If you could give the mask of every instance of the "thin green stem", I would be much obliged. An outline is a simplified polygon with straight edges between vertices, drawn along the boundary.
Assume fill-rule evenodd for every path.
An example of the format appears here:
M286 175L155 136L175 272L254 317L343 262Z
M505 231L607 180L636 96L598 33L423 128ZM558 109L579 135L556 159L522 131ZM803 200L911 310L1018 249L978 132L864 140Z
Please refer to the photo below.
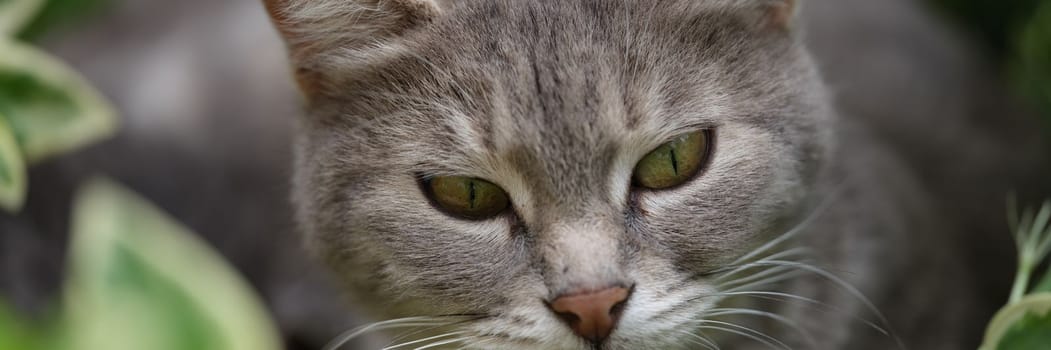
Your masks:
M1019 260L1019 265L1018 269L1011 292L1008 305L1013 304L1019 301L1027 291L1029 282L1033 267L1032 260L1026 252L1021 252Z

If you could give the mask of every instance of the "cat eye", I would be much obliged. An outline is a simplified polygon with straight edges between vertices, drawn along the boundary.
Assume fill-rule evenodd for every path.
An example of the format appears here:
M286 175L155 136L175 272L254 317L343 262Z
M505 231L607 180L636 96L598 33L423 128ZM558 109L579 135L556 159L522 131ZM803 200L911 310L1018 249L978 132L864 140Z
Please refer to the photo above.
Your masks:
M706 164L710 154L711 131L703 130L682 135L656 148L639 161L634 170L633 180L635 185L645 188L658 190L671 188L682 184L694 177Z
M449 214L469 219L477 220L489 218L498 215L508 208L510 202L505 190L490 182L475 178L455 176L435 177L427 180L423 183L427 193L438 207Z

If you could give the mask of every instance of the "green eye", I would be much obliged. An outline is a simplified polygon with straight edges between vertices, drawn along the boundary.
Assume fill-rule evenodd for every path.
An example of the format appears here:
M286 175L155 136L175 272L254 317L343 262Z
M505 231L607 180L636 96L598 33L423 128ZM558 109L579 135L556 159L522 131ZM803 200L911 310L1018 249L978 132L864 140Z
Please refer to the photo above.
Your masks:
M425 184L430 196L439 207L449 213L470 219L483 219L495 216L504 211L509 205L508 195L498 186L490 182L476 178L452 176L454 177L436 177L428 180Z
M709 156L710 138L709 131L699 131L680 136L650 152L637 164L634 173L634 181L637 186L652 189L665 189L681 185L696 175L705 165Z

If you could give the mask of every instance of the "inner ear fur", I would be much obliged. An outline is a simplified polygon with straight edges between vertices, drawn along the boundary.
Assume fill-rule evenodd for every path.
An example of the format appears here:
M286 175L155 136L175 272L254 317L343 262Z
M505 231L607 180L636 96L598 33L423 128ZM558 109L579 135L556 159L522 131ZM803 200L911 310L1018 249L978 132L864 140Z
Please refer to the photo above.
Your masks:
M412 27L428 21L441 14L441 8L436 0L263 0L265 6L279 32L290 42L300 42L307 37L322 36L358 37L363 40L374 40L371 34L396 35ZM365 30L362 32L351 32L350 29Z
M791 25L795 16L797 5L797 0L773 0L763 4L765 12L764 25L769 29L778 29L782 30L790 28Z
M441 14L442 10L437 0L262 0L276 29L286 42L299 86L308 94L319 88L322 75L312 63L329 50L350 50L361 49L376 43L394 39L408 30L429 22Z

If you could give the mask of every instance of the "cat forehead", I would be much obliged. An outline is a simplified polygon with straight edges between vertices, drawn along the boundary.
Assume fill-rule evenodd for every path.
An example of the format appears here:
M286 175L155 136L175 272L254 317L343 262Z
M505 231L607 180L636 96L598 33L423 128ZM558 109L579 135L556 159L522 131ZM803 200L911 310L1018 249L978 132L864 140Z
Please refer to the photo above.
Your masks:
M396 112L382 107L433 110L435 118L450 114L466 114L481 122L498 113L514 115L513 122L529 128L591 129L597 127L636 128L641 121L657 119L658 124L678 130L681 117L691 117L689 124L712 123L734 116L726 115L733 94L751 94L748 105L742 105L740 99L732 104L742 116L770 113L771 102L785 101L793 89L781 88L795 78L792 42L783 37L759 36L747 30L734 18L718 11L698 12L688 17L670 15L667 8L645 2L603 1L561 2L471 1L460 3L433 24L424 26L394 43L377 44L361 49L339 51L327 60L328 69L340 78L332 90L340 103L357 104L366 109L354 114L372 115Z
M433 23L403 34L400 40L338 52L326 62L328 74L338 82L331 87L333 98L314 112L338 121L337 127L368 131L353 134L368 147L384 147L409 142L418 149L405 158L452 165L451 171L470 168L484 155L497 154L548 169L549 176L569 164L590 165L599 172L623 147L652 148L682 132L720 126L724 123L744 123L776 133L794 129L793 123L809 123L803 116L812 109L806 91L812 78L791 39L782 35L759 35L723 10L699 11L686 16L648 2L598 1L562 2L477 1L460 3Z

